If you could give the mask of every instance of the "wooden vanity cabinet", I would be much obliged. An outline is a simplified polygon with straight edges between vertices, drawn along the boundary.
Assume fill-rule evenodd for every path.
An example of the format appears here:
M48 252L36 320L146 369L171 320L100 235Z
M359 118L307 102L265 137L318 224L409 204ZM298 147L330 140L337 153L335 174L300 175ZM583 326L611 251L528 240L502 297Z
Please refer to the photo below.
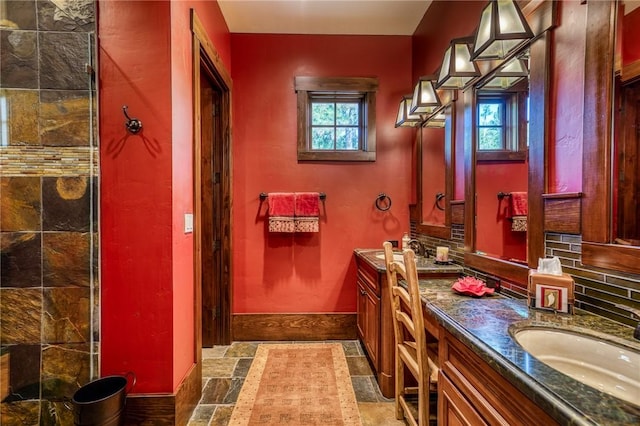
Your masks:
M357 274L357 329L358 337L363 344L368 356L382 394L388 398L395 398L395 341L391 311L390 293L386 277L386 271L378 269L356 254ZM425 323L428 344L437 341L439 332L434 318L425 317ZM431 278L456 277L458 273L447 272L443 273L423 272L418 271L421 279Z
M443 330L442 337L439 343L440 372L438 390L438 425L468 425L472 426L485 424L520 425L557 425L558 423L492 368L470 349L447 331Z
M357 328L358 336L364 346L380 388L382 394L388 398L393 398L395 394L394 363L394 336L391 312L391 304L389 291L386 278L386 271L378 269L359 256L356 256L357 272Z

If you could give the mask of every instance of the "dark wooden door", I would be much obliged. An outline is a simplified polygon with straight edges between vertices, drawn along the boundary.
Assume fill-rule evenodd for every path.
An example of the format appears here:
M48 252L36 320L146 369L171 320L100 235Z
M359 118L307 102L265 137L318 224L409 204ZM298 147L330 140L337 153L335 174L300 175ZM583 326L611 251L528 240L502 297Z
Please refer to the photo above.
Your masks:
M222 297L224 284L223 279L222 245L223 233L223 216L222 212L223 198L221 179L222 174L223 152L222 146L223 128L221 109L221 91L214 81L210 79L205 67L201 72L200 90L201 108L201 198L202 214L201 233L202 247L202 347L210 347L214 345L223 343L221 313L227 310L222 305L226 300Z

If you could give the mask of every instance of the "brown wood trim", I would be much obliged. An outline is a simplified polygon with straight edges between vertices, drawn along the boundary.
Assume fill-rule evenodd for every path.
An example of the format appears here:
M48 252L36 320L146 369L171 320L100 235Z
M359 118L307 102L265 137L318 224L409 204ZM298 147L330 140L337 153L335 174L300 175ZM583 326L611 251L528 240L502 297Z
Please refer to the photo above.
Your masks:
M572 192L570 193L548 193L542 194L542 198L545 200L552 199L568 199L581 198L583 193L579 192Z
M615 1L588 1L587 8L586 45L585 54L583 129L583 165L582 188L584 195L582 203L582 223L583 241L603 243L609 242L610 228L610 203L611 189L610 180L611 164L610 157L612 116L612 78L614 55L615 17Z
M640 76L640 60L637 60L623 67L621 73L621 82L626 83L634 80Z
M347 161L376 162L376 152L360 151L349 152L343 151L332 151L328 152L310 151L300 150L299 148L297 155L298 161ZM304 142L304 149L306 149L306 139Z
M232 245L232 222L231 218L232 202L231 170L232 148L232 110L231 106L232 92L232 80L217 50L211 41L195 10L191 8L191 24L193 47L192 73L193 83L193 102L194 114L193 121L194 131L194 179L199 180L199 175L195 173L200 171L200 158L195 156L200 154L200 127L201 123L200 110L200 66L205 67L222 89L221 100L221 122L225 124L223 132L223 159L221 180L223 197L223 227L225 234L220 236L222 243L222 282L225 283L220 294L221 301L220 322L222 343L230 344L231 330L231 315L233 280L233 265L231 261ZM196 361L200 361L202 344L201 326L202 316L201 272L202 248L198 239L202 221L201 212L201 195L202 188L200 184L194 182L194 310L196 353Z
M581 230L581 199L577 197L569 198L544 198L544 231L549 232L555 232L571 234L580 234Z
M546 190L547 182L546 178L547 162L547 146L549 138L550 72L549 62L551 46L551 37L548 33L544 33L530 45L530 55L532 63L537 65L531 67L529 79L529 97L531 106L529 122L529 168L528 179L527 260L529 267L537 267L538 259L545 257L544 230L544 209L542 195Z
M526 265L522 265L505 260L472 253L465 253L464 260L466 266L481 271L486 272L516 284L527 285L529 269Z
M451 224L464 224L464 214L465 206L464 201L453 201L449 204L451 205Z
M557 16L557 8L555 5L555 0L532 0L522 8L523 15L525 15L533 33L537 36L556 26L558 21Z
M439 238L444 239L451 239L451 227L443 225L418 224L417 224L416 229L419 233Z
M194 9L191 9L191 28L193 33L198 40L203 49L206 51L215 68L220 74L220 76L229 90L232 88L232 80L217 50L211 41L202 23Z
M420 221L419 216L418 218L419 212L418 205L416 204L410 204L409 207L409 217L411 222L417 223Z
M187 424L192 413L200 400L202 387L202 362L193 365L193 366L177 390L175 398L176 424L179 425L185 425Z
M148 425L161 426L186 425L200 398L202 385L202 378L201 363L194 364L175 394L136 394L127 396L124 414L124 425Z
M597 243L582 241L582 263L586 265L640 274L640 262L637 261L640 259L640 247L636 246L629 246Z
M336 78L326 77L296 76L294 80L295 91L343 91L345 90L352 91L375 92L378 88L378 78L356 77L334 77Z
M313 341L351 339L356 339L356 313L352 314L235 314L232 319L233 341L288 341L292 340Z

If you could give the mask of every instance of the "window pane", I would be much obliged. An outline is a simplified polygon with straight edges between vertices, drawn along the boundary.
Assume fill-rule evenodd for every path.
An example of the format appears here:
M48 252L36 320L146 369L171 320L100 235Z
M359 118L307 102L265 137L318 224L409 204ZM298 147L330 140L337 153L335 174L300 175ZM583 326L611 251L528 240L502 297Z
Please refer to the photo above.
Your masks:
M334 130L325 128L312 128L312 143L311 149L316 150L333 150L335 145L334 142Z
M502 118L503 114L502 109L502 104L498 103L482 103L478 105L478 122L480 126L497 125L502 125Z
M335 103L317 103L313 102L311 106L312 125L334 125L335 113Z
M502 141L503 141L502 130L501 128L480 128L478 135L478 150L497 150L504 149Z
M340 103L336 105L336 125L359 125L359 103Z
M336 128L336 149L341 150L359 150L358 130L357 128Z

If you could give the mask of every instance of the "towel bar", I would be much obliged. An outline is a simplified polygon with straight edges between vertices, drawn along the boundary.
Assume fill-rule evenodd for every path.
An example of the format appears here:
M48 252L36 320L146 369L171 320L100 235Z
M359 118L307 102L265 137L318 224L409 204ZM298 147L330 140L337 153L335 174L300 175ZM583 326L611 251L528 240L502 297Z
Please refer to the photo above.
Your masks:
M501 200L506 197L510 197L511 195L512 194L508 192L504 192L500 191L502 192L498 192L497 197L500 201Z
M259 198L262 200L264 200L268 198L268 193L263 192L259 194ZM326 199L326 195L324 192L320 192L319 194L319 198L322 200Z

